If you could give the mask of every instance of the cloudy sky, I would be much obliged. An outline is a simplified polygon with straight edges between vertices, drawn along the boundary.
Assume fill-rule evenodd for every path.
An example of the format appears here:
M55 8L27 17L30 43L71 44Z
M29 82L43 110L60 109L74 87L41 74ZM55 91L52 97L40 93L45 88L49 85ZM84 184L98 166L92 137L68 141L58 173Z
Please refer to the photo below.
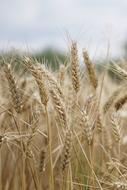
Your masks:
M78 41L80 48L88 48L90 52L94 53L98 56L102 55L106 55L108 44L110 44L110 51L111 55L116 56L122 55L122 45L127 37L127 0L0 0L0 49L5 51L11 48L16 48L25 50L30 51L35 51L39 49L42 49L48 46L54 47L61 50L67 50L70 41L73 39Z

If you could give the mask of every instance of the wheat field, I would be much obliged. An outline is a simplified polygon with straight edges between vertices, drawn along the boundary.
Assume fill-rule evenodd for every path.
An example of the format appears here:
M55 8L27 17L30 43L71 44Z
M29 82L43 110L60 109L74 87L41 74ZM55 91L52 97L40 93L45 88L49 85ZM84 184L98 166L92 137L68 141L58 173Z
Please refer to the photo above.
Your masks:
M78 48L76 42L72 42L70 46L70 55L67 64L60 64L59 69L54 72L43 63L41 64L29 56L22 56L22 60L20 64L21 68L20 74L15 72L13 61L3 59L3 63L1 67L0 76L0 169L0 190L97 190L127 190L127 163L126 159L127 153L127 91L127 76L126 65L113 63L111 68L113 73L121 78L119 83L112 80L108 74L108 70L109 62L103 67L103 72L99 73L92 61L87 50L83 50L82 57L84 62L82 66L79 62Z

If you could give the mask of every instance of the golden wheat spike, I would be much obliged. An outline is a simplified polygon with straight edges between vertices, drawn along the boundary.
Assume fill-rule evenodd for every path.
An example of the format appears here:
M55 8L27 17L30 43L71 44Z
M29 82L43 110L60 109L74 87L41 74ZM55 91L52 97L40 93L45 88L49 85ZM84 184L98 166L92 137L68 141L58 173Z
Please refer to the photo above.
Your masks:
M121 97L116 101L114 106L115 106L116 111L117 111L122 108L122 107L127 101L127 95L125 93L125 95Z
M15 78L12 72L11 73L11 68L10 64L4 64L4 69L5 75L9 85L9 87L11 94L13 104L14 108L17 113L20 113L21 111L22 106L21 93L16 83Z
M107 112L111 107L114 103L119 94L120 94L121 90L123 90L125 86L125 85L122 86L116 89L108 99L104 105L103 108L104 114L108 113Z
M44 170L45 161L46 153L46 149L42 149L40 152L40 156L39 165L39 171L41 174Z
M77 43L76 42L72 42L71 49L71 66L72 80L73 87L76 93L78 93L78 92L80 88L79 73L79 65L78 56Z
M72 143L72 133L71 129L67 128L66 133L65 142L64 143L63 150L61 156L61 167L63 173L64 171L68 166L71 158Z
M123 79L127 80L127 72L118 65L113 62L112 65L114 71L115 69L116 74L118 75Z
M24 63L26 67L31 73L35 79L37 83L39 90L41 101L41 103L45 105L46 106L48 102L49 99L48 94L46 87L46 83L45 79L40 70L39 70L35 67L30 59L26 58L25 59Z
M61 122L62 126L67 127L67 120L66 111L64 106L63 103L60 98L56 93L55 91L51 90L50 89L50 94L55 108L58 116Z
M84 62L86 66L90 81L91 85L95 88L93 89L96 89L98 85L98 80L96 75L95 70L92 63L90 59L87 51L85 50L84 49L83 54Z
M91 125L90 126L89 118L85 110L84 110L82 111L81 112L81 116L82 116L81 120L81 124L85 132L86 137L87 139L88 145L91 145L93 141L93 129Z
M118 142L120 141L120 129L119 125L117 121L117 118L113 115L112 114L111 120L112 128L114 137L117 143Z

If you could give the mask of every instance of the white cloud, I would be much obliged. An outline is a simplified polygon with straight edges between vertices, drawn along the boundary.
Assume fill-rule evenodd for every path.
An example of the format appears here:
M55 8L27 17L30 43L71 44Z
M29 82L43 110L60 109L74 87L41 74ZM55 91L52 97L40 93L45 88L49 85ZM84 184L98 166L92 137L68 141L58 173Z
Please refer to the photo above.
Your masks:
M67 38L65 34L67 30L72 38L76 38L81 46L87 46L94 49L98 46L103 49L109 38L111 43L113 54L117 54L120 44L124 39L126 35L127 29L127 24L126 20L127 16L126 8L127 2L126 0L118 1L120 0L78 0L80 1L74 0L1 0L0 3L0 45L2 49L2 43L6 44L10 43L17 47L26 42L31 48L36 49L40 47L44 47L47 45L52 45L65 48L67 46L65 38Z

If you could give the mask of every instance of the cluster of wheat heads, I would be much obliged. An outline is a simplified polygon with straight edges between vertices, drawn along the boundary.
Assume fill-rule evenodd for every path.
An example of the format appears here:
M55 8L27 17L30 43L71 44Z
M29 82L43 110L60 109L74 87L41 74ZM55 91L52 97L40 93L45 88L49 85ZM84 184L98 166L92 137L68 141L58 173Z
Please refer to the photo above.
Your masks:
M127 173L126 148L127 140L126 117L127 87L126 85L127 71L114 64L113 71L123 79L119 86L110 81L106 71L102 75L98 74L87 51L84 49L82 54L84 65L79 64L78 50L76 42L72 42L70 50L70 56L66 65L62 64L58 71L54 72L44 65L29 57L23 57L21 63L23 70L22 75L15 72L13 63L4 62L1 68L0 79L0 147L0 190L53 190L85 190L106 189L117 190L127 189Z

